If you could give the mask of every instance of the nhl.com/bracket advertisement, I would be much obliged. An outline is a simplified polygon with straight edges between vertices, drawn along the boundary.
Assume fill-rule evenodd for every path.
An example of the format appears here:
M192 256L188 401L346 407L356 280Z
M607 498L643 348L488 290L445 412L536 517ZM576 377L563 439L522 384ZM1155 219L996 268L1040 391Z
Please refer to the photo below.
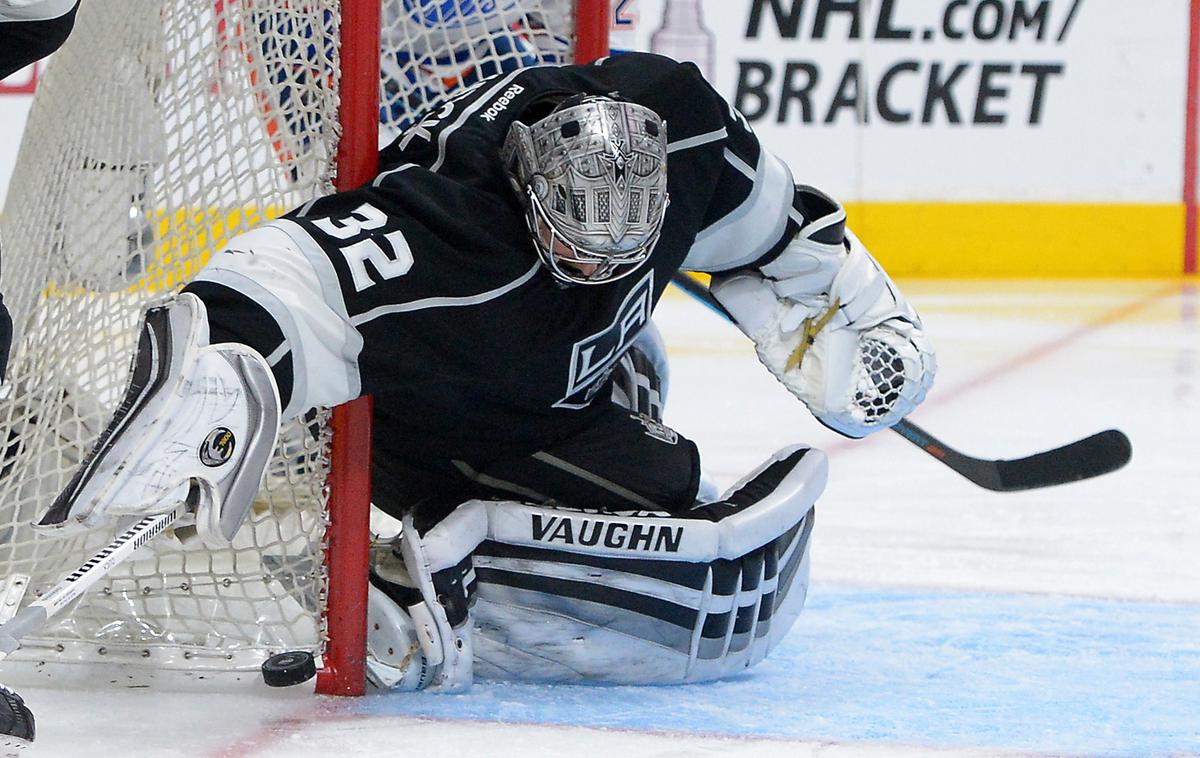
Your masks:
M891 123L1003 124L1013 120L1035 126L1041 122L1051 81L1063 77L1067 67L1058 50L1067 39L1082 0L1055 3L1050 0L1003 2L999 0L951 0L940 9L922 8L928 22L899 21L899 0L881 0L868 16L855 4L820 3L809 19L802 18L803 4L753 3L744 34L748 41L776 35L780 40L822 41L840 34L846 40L868 40L879 47L877 55L834 62L832 69L813 59L738 59L735 104L752 123L767 118L782 124L797 119L804 123L836 124L846 118L867 122L875 118ZM993 43L994 58L922 54L922 47L940 40L952 48L979 42ZM1016 50L1003 43L1029 40L1034 50ZM877 75L867 79L868 66Z
M852 221L893 272L928 275L1170 275L1181 270L1189 11L1187 0L1149 0L1133 4L1085 0L615 0L613 8L613 47L651 51L696 62L717 89L742 113L766 145L789 164L797 180L821 187L847 204Z

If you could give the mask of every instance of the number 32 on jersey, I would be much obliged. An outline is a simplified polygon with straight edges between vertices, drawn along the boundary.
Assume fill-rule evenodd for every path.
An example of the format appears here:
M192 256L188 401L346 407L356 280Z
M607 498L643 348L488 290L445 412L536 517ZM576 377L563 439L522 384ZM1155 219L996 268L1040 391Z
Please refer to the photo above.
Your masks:
M361 292L375 284L365 267L368 261L384 280L394 279L407 273L413 264L412 252L402 233L397 230L381 236L392 250L393 256L389 257L375 237L367 237L338 248L350 271L356 291ZM347 216L318 219L312 222L314 226L331 237L340 240L350 240L384 226L388 220L385 213L365 202Z

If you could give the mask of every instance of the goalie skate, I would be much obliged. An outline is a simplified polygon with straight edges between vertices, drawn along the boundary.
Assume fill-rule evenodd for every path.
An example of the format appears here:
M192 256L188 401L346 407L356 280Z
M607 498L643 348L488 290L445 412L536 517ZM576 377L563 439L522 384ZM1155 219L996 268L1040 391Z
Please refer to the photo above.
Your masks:
M22 750L33 743L35 736L35 721L32 713L19 695L4 686L0 686L0 756L20 756Z
M263 357L239 344L208 345L208 325L203 303L193 295L182 294L164 306L149 309L145 315L126 393L114 416L70 482L36 526L43 529L74 530L97 528L115 517L148 515L165 512L185 501L193 488L198 494L194 525L202 541L215 547L229 543L245 518L261 481L279 429L279 401L272 374Z
M471 687L473 676L473 659L469 608L473 581L470 553L487 534L487 516L480 502L471 500L424 535L419 534L409 515L403 519L403 532L389 545L380 545L373 551L368 606L367 679L379 689L411 690L424 689L441 692L459 692Z

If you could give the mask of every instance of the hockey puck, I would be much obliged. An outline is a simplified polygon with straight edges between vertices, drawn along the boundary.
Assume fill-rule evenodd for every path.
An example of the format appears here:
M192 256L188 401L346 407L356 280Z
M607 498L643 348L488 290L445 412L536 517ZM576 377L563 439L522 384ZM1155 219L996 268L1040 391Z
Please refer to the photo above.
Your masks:
M268 686L275 687L293 686L307 681L316 675L316 668L314 656L310 652L304 651L290 651L271 656L262 664L261 669L264 681Z
M4 749L4 755L11 755L33 742L35 734L35 724L33 715L20 696L0 685L0 748Z

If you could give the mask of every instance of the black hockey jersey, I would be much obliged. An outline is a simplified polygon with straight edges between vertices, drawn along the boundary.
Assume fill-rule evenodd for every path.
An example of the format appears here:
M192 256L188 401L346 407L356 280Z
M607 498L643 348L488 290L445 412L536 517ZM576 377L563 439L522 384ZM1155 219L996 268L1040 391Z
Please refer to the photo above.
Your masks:
M369 185L312 202L288 215L326 252L337 273L347 313L364 340L358 360L363 392L375 395L377 436L386 435L386 447L414 458L426 456L481 462L525 453L572 435L612 409L607 385L613 365L643 327L672 275L681 268L715 271L762 264L777 255L798 228L790 172L762 148L744 120L705 81L694 66L651 55L630 54L587 66L532 68L488 79L431 113L380 153L380 173ZM596 286L563 286L541 265L498 155L509 126L528 104L553 93L615 94L656 110L667 124L669 205L660 238L648 262L626 278Z

